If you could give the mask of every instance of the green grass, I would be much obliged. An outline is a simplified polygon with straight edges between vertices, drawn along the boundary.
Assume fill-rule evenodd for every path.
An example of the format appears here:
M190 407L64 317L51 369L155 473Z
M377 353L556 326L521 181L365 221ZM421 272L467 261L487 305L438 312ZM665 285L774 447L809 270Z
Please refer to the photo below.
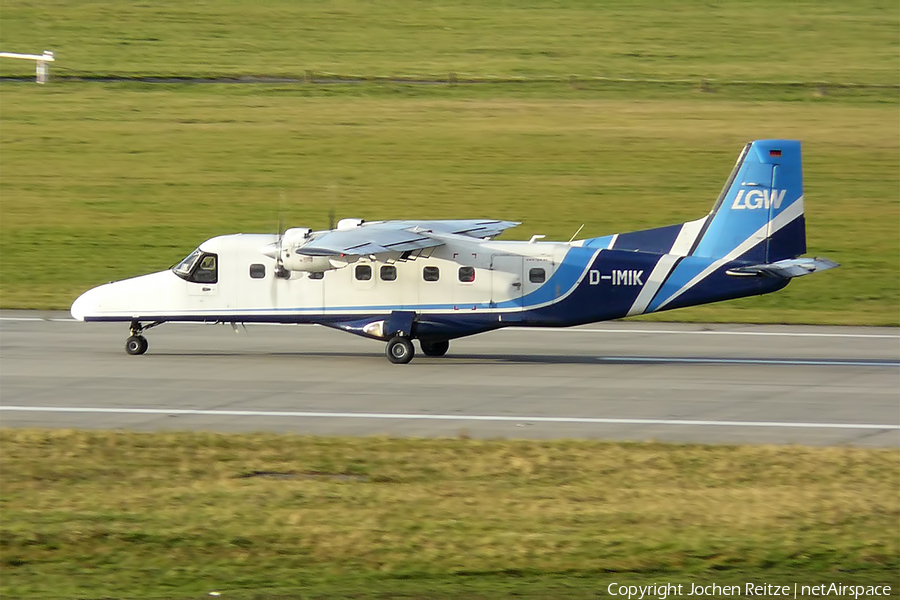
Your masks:
M65 0L49 4L23 0L4 0L0 45L7 51L32 52L54 49L59 60L52 68L62 75L170 75L195 76L274 75L304 76L308 71L367 76L468 76L601 76L634 78L852 82L896 85L899 16L893 1L763 2L676 0L637 4L585 1L558 2L497 0L481 1L458 0L441 2L340 0L252 2L248 0L190 3L167 0L151 2L92 2ZM3 73L28 73L30 66L6 60Z
M261 597L266 590L288 597L388 597L392 591L411 597L477 596L596 597L612 582L737 583L755 581L781 584L831 582L896 585L898 566L898 451L788 447L721 447L634 443L309 438L261 434L232 436L198 433L143 434L0 429L3 518L0 527L3 597L195 597L216 589L228 597Z

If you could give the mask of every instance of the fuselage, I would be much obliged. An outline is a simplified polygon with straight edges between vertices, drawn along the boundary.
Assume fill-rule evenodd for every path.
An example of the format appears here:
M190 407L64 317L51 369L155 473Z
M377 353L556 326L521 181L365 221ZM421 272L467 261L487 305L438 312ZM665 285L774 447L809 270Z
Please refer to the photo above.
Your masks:
M260 251L277 239L274 235L236 234L212 238L199 246L193 273L173 269L100 286L83 294L72 306L72 315L86 321L161 321L319 323L376 339L387 339L388 333L370 324L397 312L415 313L415 336L424 339L449 339L506 326L569 326L688 305L769 292L783 287L787 280L730 277L724 271L743 262L723 262L704 281L702 297L695 292L664 306L636 306L642 291L652 287L657 294L664 282L653 280L654 269L662 262L695 263L694 272L713 264L709 259L615 248L616 237L597 238L573 243L492 241L482 240L443 244L408 260L379 260L375 257L360 257L341 267L316 273L291 271L279 278L276 260ZM204 262L215 269L201 270Z

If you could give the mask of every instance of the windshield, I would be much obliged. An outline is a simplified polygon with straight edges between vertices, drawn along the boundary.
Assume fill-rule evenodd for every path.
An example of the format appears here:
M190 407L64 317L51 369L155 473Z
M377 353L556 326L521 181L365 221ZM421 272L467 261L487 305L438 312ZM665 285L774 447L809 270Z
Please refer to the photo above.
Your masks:
M187 278L189 276L195 265L200 258L202 254L199 248L198 248L174 267L173 270L175 274L183 278Z

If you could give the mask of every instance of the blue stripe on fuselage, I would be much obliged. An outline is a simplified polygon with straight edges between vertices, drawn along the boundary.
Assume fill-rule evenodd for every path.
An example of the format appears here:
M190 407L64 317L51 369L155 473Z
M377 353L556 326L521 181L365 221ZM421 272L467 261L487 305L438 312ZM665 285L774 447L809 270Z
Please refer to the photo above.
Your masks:
M584 276L577 288L562 301L519 314L519 322L553 326L568 326L624 317L634 303L639 293L647 283L650 274L661 258L661 254L631 251L605 250L600 252L584 272Z
M678 263L658 291L645 310L645 312L652 312L658 309L660 305L674 294L692 279L712 263L713 259L702 257L685 257Z
M562 262L550 278L542 285L532 292L521 297L507 301L496 303L495 308L529 308L552 302L565 295L573 288L584 275L593 256L597 253L597 249L590 249L579 247L573 247L568 250Z

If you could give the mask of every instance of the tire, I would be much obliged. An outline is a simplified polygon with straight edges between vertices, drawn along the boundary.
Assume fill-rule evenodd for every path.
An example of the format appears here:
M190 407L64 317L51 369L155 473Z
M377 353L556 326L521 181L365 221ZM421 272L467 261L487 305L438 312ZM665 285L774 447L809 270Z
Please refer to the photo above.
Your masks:
M450 343L447 339L442 341L430 342L420 341L422 351L426 356L435 357L444 356L448 351Z
M386 346L386 356L391 363L398 364L407 364L413 359L415 352L413 344L408 338L398 336L391 339Z
M137 335L139 336L130 336L125 343L125 350L130 355L140 355L145 353L149 346L149 345L145 337Z

